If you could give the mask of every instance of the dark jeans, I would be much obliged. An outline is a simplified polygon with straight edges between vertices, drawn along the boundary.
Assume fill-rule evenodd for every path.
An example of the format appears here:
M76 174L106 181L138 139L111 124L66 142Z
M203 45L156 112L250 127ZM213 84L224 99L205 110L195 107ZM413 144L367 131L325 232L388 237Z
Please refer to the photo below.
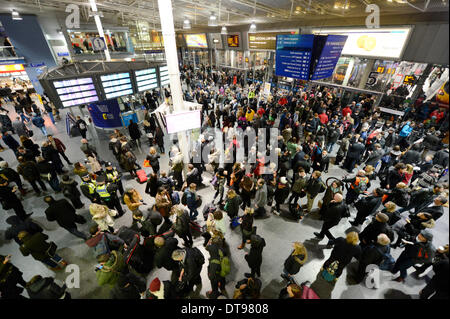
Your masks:
M353 171L358 160L357 158L346 157L344 164L344 168L348 171Z
M177 190L181 190L183 184L183 180L182 171L174 171L173 173L173 177L177 184L176 187Z
M118 212L118 217L120 217L126 212L124 212L119 200L116 196L116 198L111 197L110 200L102 202L110 209L116 209Z
M400 271L400 277L404 280L407 276L407 269L411 267L416 263L403 252L399 257L396 262L392 271L394 274Z
M68 159L64 152L59 152L59 153L70 166L71 163L69 159Z
M326 236L329 240L333 240L336 238L330 233L329 229L330 229L336 225L335 223L324 222L322 226L322 228L320 234L322 236Z
M192 207L188 207L189 209L189 215L191 220L195 220L197 217L199 213L198 214L197 208Z
M61 190L58 178L56 177L54 178L53 178L49 181L48 182L51 188L56 192L62 191Z
M179 237L182 239L183 239L185 247L186 246L191 246L193 245L193 241L192 236L190 229L188 229L190 230L181 236Z
M71 202L75 209L79 209L83 207L85 205L81 202L80 197L71 197L73 198L69 198Z
M346 204L348 205L356 201L359 196L360 195L351 189L349 189L346 196Z
M80 131L82 138L86 139L86 134L87 130L80 130Z
M47 191L47 189L45 185L41 179L40 179L33 181L29 181L29 182L36 193L40 193L41 192L39 188L37 187L36 182L40 185L43 191Z
M25 220L26 218L26 213L22 204L21 201L17 200L19 201L11 202L9 203L10 207L14 210L15 213L21 220Z
M288 201L288 202L290 205L293 199L294 199L294 204L297 204L298 200L300 197L300 193L292 192L292 193Z

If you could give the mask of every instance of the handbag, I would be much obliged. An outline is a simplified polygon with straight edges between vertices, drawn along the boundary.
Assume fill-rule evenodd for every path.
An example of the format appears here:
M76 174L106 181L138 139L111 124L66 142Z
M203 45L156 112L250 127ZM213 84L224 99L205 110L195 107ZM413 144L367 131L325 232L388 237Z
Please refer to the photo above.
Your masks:
M54 242L50 242L50 245L46 252L47 255L51 257L55 256L57 247L55 243Z
M143 165L143 167L151 167L150 162L149 160L144 160Z

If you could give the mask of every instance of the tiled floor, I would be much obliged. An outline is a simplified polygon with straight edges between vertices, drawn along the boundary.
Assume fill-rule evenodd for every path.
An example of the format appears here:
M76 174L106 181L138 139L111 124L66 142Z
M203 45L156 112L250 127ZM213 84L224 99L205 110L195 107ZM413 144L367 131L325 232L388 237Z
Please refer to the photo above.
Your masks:
M280 275L284 261L291 251L292 242L297 241L304 242L308 250L309 260L295 277L298 282L310 281L314 282L322 264L328 257L331 251L325 248L327 238L319 242L312 233L321 229L321 221L315 219L313 214L298 222L293 221L271 214L270 218L255 221L259 234L266 240L266 246L263 252L263 261L261 270L263 286L262 298L277 298L280 290L285 284ZM58 244L58 252L70 263L77 264L81 270L81 287L69 289L73 298L108 298L109 288L97 286L95 274L95 258L83 241L57 226L56 222L47 222L44 213L46 206L42 196L27 195L24 201L25 209L34 212L32 218L43 227L50 240ZM387 298L418 298L418 293L425 284L425 278L419 279L409 276L404 284L390 281L391 273L382 273L379 289L368 288L363 284L353 284L346 277L358 264L354 260L346 269L333 288L319 280L313 285L321 297L337 299L368 298L380 299ZM23 257L18 249L18 245L13 241L8 242L4 240L4 230L8 227L4 220L14 212L1 212L0 217L0 251L2 255L11 254L13 263L24 273L25 281L30 279L35 275L52 276L64 281L68 273L63 272L55 273L31 257ZM244 256L249 250L249 244L244 250L237 250L241 238L239 229L227 231L226 242L230 245L232 269L227 279L227 293L232 296L235 282L243 278L243 274L249 270ZM71 138L67 135L65 125L65 111L61 111L62 120L53 125L47 116L46 123L48 131L61 140L67 147L67 155L72 162L84 160L79 148L80 138ZM107 133L101 130L96 131L90 126L88 136L96 146L103 160L115 161L108 148ZM448 208L433 230L435 247L449 243L449 225ZM145 186L125 177L124 184L134 186L143 196L150 207L154 200L144 193ZM343 219L340 224L330 231L336 236L343 236L351 227L347 219ZM207 264L202 269L203 285L200 292L200 297L205 299L205 292L211 288L206 272ZM155 269L146 277L149 283L156 275L162 280L170 279L168 271ZM199 190L205 204L211 201L214 194L212 186ZM328 174L325 174L324 179L331 176L340 178L347 173L336 166L331 165ZM6 150L0 154L13 168L18 164L11 150ZM127 212L124 216L117 220L116 227L131 224L131 213ZM202 246L203 237L194 239L194 245L200 248L207 260L209 255ZM34 126L34 141L39 144L44 140L42 133ZM149 146L143 145L143 152L136 150L137 159L142 163ZM161 169L168 169L168 154L161 157ZM90 220L87 205L78 212ZM399 248L391 252L395 259L402 252ZM87 233L90 223L78 227ZM211 174L205 172L204 177L208 182L211 178ZM78 109L74 108L74 114L79 115ZM53 195L57 198L62 198L61 194ZM169 140L166 136L166 150ZM303 205L307 199L302 199ZM285 204L282 209L288 209ZM11 113L15 112L9 107ZM84 203L89 202L83 198ZM357 212L352 211L352 216Z

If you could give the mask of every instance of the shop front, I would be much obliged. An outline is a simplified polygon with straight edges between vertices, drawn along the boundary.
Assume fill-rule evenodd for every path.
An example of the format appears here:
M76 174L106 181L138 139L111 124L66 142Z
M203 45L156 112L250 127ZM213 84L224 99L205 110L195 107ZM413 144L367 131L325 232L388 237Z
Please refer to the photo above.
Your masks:
M27 74L24 67L24 60L7 60L5 61L0 61L0 87L3 88L7 87L11 90L11 94L28 92L31 93L35 93L35 90L30 79Z

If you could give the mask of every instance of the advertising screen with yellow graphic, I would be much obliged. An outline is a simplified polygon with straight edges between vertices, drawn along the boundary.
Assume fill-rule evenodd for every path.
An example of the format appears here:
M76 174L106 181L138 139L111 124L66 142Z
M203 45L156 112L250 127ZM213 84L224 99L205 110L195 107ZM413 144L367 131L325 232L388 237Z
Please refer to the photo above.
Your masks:
M339 34L348 36L346 43L342 51L342 55L369 57L389 58L400 59L406 46L410 34L411 28L381 28L379 29L345 29L323 30L313 30L313 33L318 34Z
M200 48L208 48L206 37L206 34L187 34L185 35L186 43L187 47Z

